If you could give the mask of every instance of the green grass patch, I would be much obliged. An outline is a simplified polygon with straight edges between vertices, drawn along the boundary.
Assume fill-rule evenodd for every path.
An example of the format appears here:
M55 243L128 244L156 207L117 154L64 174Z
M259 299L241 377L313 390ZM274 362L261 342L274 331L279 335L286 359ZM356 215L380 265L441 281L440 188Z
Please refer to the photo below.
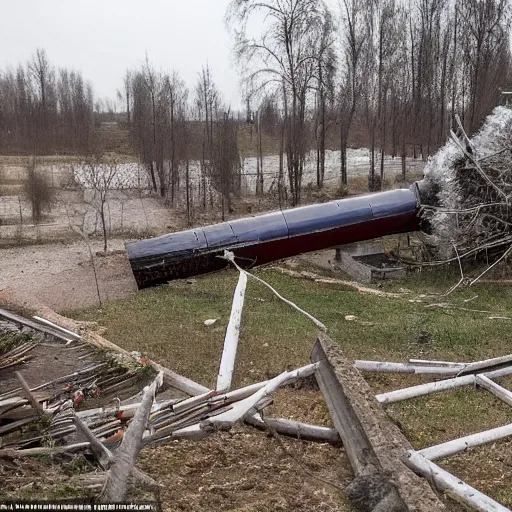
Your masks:
M23 344L32 340L31 335L27 334L23 334L16 332L0 332L0 356L1 356L9 352L15 348Z
M382 291L400 292L402 296L396 299L364 294L337 284L322 284L307 280L291 278L271 269L257 269L256 274L271 284L284 296L322 321L328 327L329 335L341 345L346 355L353 358L407 362L408 358L471 361L512 353L512 321L488 318L494 316L510 317L511 291L507 288L481 284L442 296L460 277L455 267L410 274L405 280L383 283ZM214 386L238 274L234 271L224 271L188 282L178 281L156 288L143 291L128 299L109 302L102 311L90 310L73 313L77 319L95 320L107 328L105 337L127 349L141 351L157 361L207 386ZM246 296L237 361L235 386L242 386L308 363L317 330L312 322L279 300L264 286L249 278ZM417 449L512 422L512 410L483 390L465 388L390 405L386 411ZM432 380L428 377L385 374L365 374L376 393ZM494 497L509 500L506 489L500 484L494 484L491 467L475 485L481 485ZM205 326L204 321L211 318L219 319L212 327ZM449 303L451 308L427 307L439 303ZM356 315L355 321L345 321L345 315ZM473 475L467 473L468 483Z
M319 319L328 327L329 333L342 346L348 357L400 361L413 358L471 361L512 352L511 320L492 319L488 316L511 316L510 306L511 292L506 288L479 285L458 292L448 297L430 296L447 290L457 279L455 271L447 270L414 274L402 281L386 283L381 289L388 291L409 290L401 299L394 299L362 294L335 284L322 284L300 279L294 279L272 270L263 269L256 272L282 294ZM74 318L97 321L107 328L106 337L127 349L141 351L192 378L213 385L222 348L224 334L229 318L233 293L239 275L233 271L225 271L197 279L192 284L182 281L143 291L128 299L109 302L101 312L95 309L73 313ZM279 300L266 288L253 280L249 280L243 317L237 371L239 382L273 374L308 362L317 329L312 322ZM426 307L431 303L447 303L476 311ZM204 321L211 318L219 319L212 327L205 326ZM350 322L345 320L345 315L355 315L358 320ZM477 311L491 311L488 315ZM476 295L476 299L464 302Z

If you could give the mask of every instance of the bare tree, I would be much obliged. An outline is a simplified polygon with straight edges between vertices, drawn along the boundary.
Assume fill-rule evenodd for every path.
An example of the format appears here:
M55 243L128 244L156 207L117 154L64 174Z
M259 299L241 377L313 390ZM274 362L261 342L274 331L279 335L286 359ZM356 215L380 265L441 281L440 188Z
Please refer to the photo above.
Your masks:
M80 169L80 183L83 189L84 197L84 201L90 205L99 217L101 225L104 252L106 253L108 248L108 237L109 233L107 216L108 200L112 190L115 188L117 179L119 174L119 166L117 160L113 159L107 159L97 156L86 160Z
M325 54L325 48L318 44L328 15L328 9L321 0L289 0L285 1L273 0L262 1L256 0L232 0L228 10L227 18L235 30L235 45L238 62L243 68L245 83L251 94L257 94L262 91L271 89L281 92L285 114L286 154L292 204L296 205L300 200L302 177L307 146L306 129L306 119L308 98L316 84L319 55ZM252 38L247 29L249 22L260 13L265 21L261 33ZM323 45L333 44L330 38Z
M231 196L236 187L237 176L239 177L241 166L237 138L237 126L235 121L231 118L229 112L225 112L222 119L217 122L217 128L215 132L212 166L215 186L221 192L222 210L222 220L224 221L226 217L226 210L232 212L231 201Z
M467 40L464 50L464 57L467 71L469 75L469 90L467 124L470 133L478 128L486 114L498 100L500 92L500 87L508 77L507 72L510 66L510 41L509 37L510 23L510 4L508 0L469 0L457 3Z
M51 67L44 49L38 48L36 52L28 66L29 71L32 78L37 84L39 96L39 106L38 110L39 124L39 132L40 138L39 142L41 151L44 153L46 149L48 136L47 132L48 128L48 98L49 92L54 76L53 70Z
M345 71L340 84L339 101L340 146L341 158L341 178L342 184L347 185L348 181L347 160L347 147L350 130L361 94L363 77L362 62L362 52L366 34L365 15L362 4L357 0L343 0L342 9L342 17L345 27L343 44L342 49L344 58L343 67Z
M0 147L2 151L30 154L45 154L61 151L70 152L86 152L92 142L94 129L93 120L93 102L92 87L83 78L81 73L64 69L56 70L50 63L44 50L39 49L26 67L19 65L15 72L11 70L0 71Z
M201 182L203 207L206 211L207 203L207 177L211 172L211 164L213 153L213 140L214 120L217 119L219 108L220 95L216 85L213 80L212 73L208 65L202 69L198 79L195 92L195 100L198 118L203 127L201 131L202 138L201 147Z

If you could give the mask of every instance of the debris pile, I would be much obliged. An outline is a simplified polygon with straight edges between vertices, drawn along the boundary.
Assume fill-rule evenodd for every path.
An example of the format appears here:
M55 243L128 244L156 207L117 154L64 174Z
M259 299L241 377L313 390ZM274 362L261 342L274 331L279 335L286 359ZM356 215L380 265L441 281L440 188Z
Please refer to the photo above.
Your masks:
M428 484L427 479L438 490L444 490L464 504L477 510L509 510L436 465L433 461L512 435L512 427L507 425L416 451L387 416L384 408L387 404L465 386L479 386L512 406L512 392L497 384L494 379L512 374L512 355L472 363L413 359L405 363L357 360L352 362L343 356L340 346L321 331L312 349L311 364L238 389L232 389L238 343L248 278L255 278L270 288L278 298L306 316L324 332L327 328L318 320L281 295L268 284L239 267L230 252L224 255L240 272L235 291L215 388L210 389L137 354L127 352L97 335L81 337L45 319L31 320L0 310L3 333L29 336L7 351L2 360L11 365L3 369L0 393L0 460L47 454L80 453L95 461L96 471L79 476L81 487L100 491L97 499L103 503L124 501L134 486L157 490L158 482L134 466L141 448L181 439L201 439L242 422L268 432L279 441L279 434L336 445L342 442L356 476L345 492L361 510L429 511L446 509L444 504ZM288 419L270 418L264 414L278 388L313 375L327 405L334 427L311 425ZM31 360L25 359L38 350L51 351L56 345L60 353L75 352L73 372L33 387L27 385ZM440 379L407 388L374 395L362 375L363 371L421 374ZM106 356L97 346L117 353L116 357Z
M457 133L451 131L451 140L430 160L425 169L425 179L419 184L423 207L423 216L432 229L432 238L427 238L428 251L424 254L425 258L444 261L485 254L491 259L509 252L512 247L512 212L510 208L512 196L512 109L498 106L486 120L481 130L470 139L466 134L459 119Z

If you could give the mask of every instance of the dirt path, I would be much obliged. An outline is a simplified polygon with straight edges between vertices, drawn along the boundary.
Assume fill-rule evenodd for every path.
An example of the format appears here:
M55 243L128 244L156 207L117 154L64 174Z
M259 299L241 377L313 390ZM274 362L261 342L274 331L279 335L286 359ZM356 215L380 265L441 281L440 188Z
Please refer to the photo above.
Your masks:
M0 249L0 290L10 287L26 295L33 296L58 312L80 309L98 305L98 296L92 267L87 247L82 241L69 244L61 243ZM94 257L101 297L103 301L124 297L136 292L136 285L127 259L124 252L124 242L120 240L110 240L109 248L118 251L105 257ZM94 253L102 249L102 242L92 240L91 245Z

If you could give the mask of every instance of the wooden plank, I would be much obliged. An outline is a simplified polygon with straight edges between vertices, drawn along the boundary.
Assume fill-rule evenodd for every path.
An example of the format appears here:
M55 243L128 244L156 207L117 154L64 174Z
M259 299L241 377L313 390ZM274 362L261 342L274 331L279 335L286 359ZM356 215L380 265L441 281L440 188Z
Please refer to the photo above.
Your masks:
M36 416L32 415L32 416L1 426L0 427L0 435L3 435L9 432L11 432L28 424L38 419L38 416Z
M60 330L47 326L41 324L32 320L25 318L0 308L0 317L6 318L8 320L18 324L26 326L43 333L48 334L64 341L75 341L79 338L64 333Z
M83 442L64 446L50 447L41 447L26 449L8 449L10 448L0 449L0 458L8 458L13 459L31 456L44 455L56 455L86 449L91 445L87 442Z
M480 512L510 512L510 510L467 484L427 459L417 452L409 451L406 462L411 469L433 482L436 487L441 490L446 491L458 497L466 505Z
M404 463L410 445L395 425L390 422L381 406L377 402L371 389L353 363L344 357L340 347L325 334L320 333L314 346L312 354L312 361L321 363L316 375L319 386L325 398L335 427L339 434L356 475L354 481L347 487L347 494L355 504L365 510L385 510L427 512L446 510L444 505L426 482L411 471Z
M101 443L82 420L77 416L73 414L72 419L77 429L86 439L90 444L91 450L96 457L103 469L108 469L112 456L111 452Z

